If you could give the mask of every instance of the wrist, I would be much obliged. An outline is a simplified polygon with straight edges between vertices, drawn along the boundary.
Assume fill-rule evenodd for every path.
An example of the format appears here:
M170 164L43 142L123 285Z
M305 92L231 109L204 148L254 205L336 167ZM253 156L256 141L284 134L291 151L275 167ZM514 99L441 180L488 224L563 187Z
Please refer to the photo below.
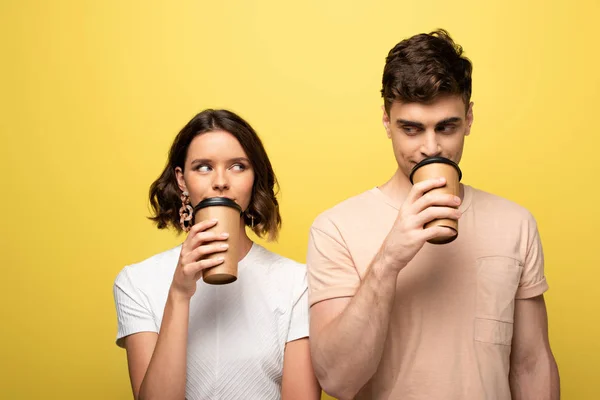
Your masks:
M382 282L391 281L395 282L396 279L400 271L404 268L403 264L398 262L396 258L389 254L389 251L386 251L385 247L382 248L375 258L371 266L371 272L377 280Z
M402 256L396 247L399 246L394 246L388 245L387 239L383 244L379 253L379 257L382 263L387 269L392 270L397 274L407 265L409 260L405 262L405 257Z
M189 305L191 299L191 295L178 289L172 285L171 286L168 295L168 299L172 304L177 305Z

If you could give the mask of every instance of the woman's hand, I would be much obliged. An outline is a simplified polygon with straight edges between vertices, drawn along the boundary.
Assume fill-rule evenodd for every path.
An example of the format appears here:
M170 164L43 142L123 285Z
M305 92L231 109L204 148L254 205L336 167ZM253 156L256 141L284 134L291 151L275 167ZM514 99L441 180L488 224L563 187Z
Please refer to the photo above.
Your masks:
M218 234L206 231L218 224L217 220L208 220L197 223L191 228L185 241L182 246L178 264L176 268L171 286L171 291L175 294L188 299L192 297L196 289L196 282L202 275L203 270L224 263L224 257L217 257L206 260L206 256L216 253L227 251L228 244L224 242L229 236L227 233Z

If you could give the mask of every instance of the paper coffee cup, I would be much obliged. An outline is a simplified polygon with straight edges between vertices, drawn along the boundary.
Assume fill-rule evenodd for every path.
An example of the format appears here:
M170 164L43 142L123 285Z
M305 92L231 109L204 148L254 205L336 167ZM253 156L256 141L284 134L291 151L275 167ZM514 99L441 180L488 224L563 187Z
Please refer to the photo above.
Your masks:
M230 235L227 240L217 242L227 243L229 246L227 251L210 254L202 259L211 259L220 257L224 257L224 262L214 267L203 270L203 279L205 283L218 285L231 283L237 280L240 237L241 221L241 207L231 199L223 197L213 197L204 200L194 207L195 222L213 219L217 219L219 223L206 231L220 234L226 232Z
M424 180L440 178L442 177L446 178L446 185L439 188L432 189L431 192L438 193L453 194L451 195L460 196L460 188L459 183L462 177L462 173L458 165L449 159L442 157L430 157L423 160L414 167L410 175L410 180L413 185ZM437 236L427 242L434 244L443 244L450 243L458 237L458 221L454 219L437 219L425 224L424 228L435 226L442 226L447 227L453 230L452 235Z

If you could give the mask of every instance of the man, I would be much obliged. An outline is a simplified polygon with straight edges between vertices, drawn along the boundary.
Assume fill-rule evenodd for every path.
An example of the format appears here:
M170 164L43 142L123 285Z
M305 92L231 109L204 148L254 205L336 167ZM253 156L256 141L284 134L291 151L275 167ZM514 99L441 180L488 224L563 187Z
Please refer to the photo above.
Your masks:
M311 350L315 371L324 390L338 399L399 399L456 400L559 399L558 370L548 342L547 315L543 295L548 288L544 275L542 248L535 220L527 210L509 201L462 184L459 197L429 192L433 188L445 186L445 180L436 178L411 185L409 178L412 167L429 156L443 156L458 164L473 121L473 105L470 101L472 64L444 30L421 34L400 42L388 54L383 75L383 124L392 144L398 167L391 179L382 185L345 201L320 215L311 228L308 253ZM429 239L450 234L449 228L439 227L424 228L424 224L436 218L459 219L459 236L454 242L442 245L426 243Z

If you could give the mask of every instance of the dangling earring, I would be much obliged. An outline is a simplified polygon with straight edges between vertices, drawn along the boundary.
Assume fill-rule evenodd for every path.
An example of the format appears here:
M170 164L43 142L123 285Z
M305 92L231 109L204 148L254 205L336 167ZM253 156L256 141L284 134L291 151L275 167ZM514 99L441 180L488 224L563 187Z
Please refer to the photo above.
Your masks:
M254 218L253 214L252 214L248 212L245 213L246 219L248 219L249 218L251 223L250 225L252 230L254 227Z
M182 206L179 210L180 218L180 226L184 232L189 232L191 228L193 216L193 209L189 198L189 194L187 191L183 191L180 197L182 202Z

